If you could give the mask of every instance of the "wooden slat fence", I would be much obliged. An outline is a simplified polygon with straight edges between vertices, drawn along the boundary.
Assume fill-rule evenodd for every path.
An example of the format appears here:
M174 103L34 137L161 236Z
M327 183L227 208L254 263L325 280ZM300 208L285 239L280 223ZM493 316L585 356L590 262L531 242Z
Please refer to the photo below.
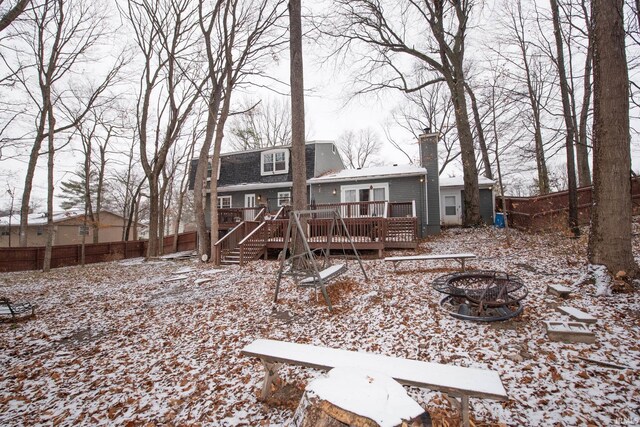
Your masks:
M85 264L103 262L145 256L148 244L148 240L138 240L136 241L126 241L92 244L85 244ZM10 248L0 248L0 272L35 270L43 269L45 247L12 247ZM52 247L51 268L68 266L81 265L82 245L62 245ZM178 240L177 251L196 250L197 234L196 231L178 234ZM163 253L172 253L174 235L163 238Z
M538 230L566 228L568 215L568 191L562 191L541 196L529 197L505 197L505 203L509 226L533 231ZM592 203L592 186L578 188L578 205L579 223L582 225L590 223L590 210ZM640 176L631 178L632 189L631 194L634 212L640 211ZM501 197L496 197L496 207L499 212L503 212Z

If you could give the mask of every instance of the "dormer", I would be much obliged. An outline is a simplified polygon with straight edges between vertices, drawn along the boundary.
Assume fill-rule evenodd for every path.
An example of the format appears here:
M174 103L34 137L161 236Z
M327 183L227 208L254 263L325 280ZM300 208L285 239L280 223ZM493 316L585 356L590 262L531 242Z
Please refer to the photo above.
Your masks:
M290 154L288 148L280 148L276 149L273 149L261 152L261 158L260 162L261 166L261 175L265 176L283 174L287 174L289 171L289 158Z

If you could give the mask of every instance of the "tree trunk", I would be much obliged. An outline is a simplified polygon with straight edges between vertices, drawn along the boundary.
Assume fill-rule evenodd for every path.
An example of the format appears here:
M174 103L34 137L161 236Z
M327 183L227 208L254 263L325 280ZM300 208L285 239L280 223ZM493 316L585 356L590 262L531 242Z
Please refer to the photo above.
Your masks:
M48 125L48 162L47 166L48 174L47 197L47 239L45 249L43 264L43 272L49 272L51 265L52 249L55 231L53 220L54 177L54 157L55 151L54 140L55 118L53 112L53 108L51 104L47 105Z
M592 38L591 29L587 29L589 40L585 62L583 82L583 97L579 121L578 137L576 147L577 164L579 185L582 187L591 185L591 174L589 164L589 153L587 141L587 124L591 99L591 94L592 90L591 83L592 64L593 48L591 38ZM589 21L588 25L592 24Z
M288 5L290 30L290 76L291 94L292 142L291 155L293 186L292 190L293 206L294 210L304 210L307 206L306 168L305 145L305 122L304 99L303 61L302 42L301 0L290 0Z
M476 98L474 93L469 84L465 84L468 93L471 101L471 105L478 139L479 146L480 148L484 171L484 176L489 179L493 179L493 176L491 168L491 164L483 130Z
M631 165L629 115L629 87L627 63L625 51L625 35L623 17L624 0L592 0L592 17L594 24L594 105L593 132L594 158L594 178L593 201L588 255L590 263L604 265L614 274L623 271L632 278L638 274L638 267L633 258L631 240L631 229L632 211L630 178L629 173Z
M155 174L148 177L149 187L149 215L148 236L149 234L148 243L148 249L146 257L148 259L158 255L158 239L159 199L157 178Z
M557 0L550 0L552 13L557 54L556 63L558 70L566 131L566 138L565 142L568 180L569 206L568 226L576 238L581 234L578 225L577 190L574 151L574 123L571 111L571 107L564 58L562 34L560 24L559 9Z
M479 207L479 196L478 175L475 157L475 151L470 126L466 101L464 82L464 76L460 67L453 81L449 83L455 110L456 124L460 141L461 155L463 166L464 190L464 199L463 222L464 226L476 226L482 223Z

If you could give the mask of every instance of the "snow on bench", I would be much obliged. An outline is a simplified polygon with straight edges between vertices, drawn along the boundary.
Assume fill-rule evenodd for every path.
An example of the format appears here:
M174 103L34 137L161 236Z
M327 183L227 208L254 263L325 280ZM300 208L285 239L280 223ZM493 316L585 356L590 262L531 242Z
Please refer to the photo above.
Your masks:
M319 277L323 282L327 281L340 274L346 270L346 264L338 264L329 267L323 270L319 271ZM319 278L315 276L309 276L299 282L300 286L311 286L315 285Z
M453 254L423 255L406 256L392 257L388 257L383 260L387 262L392 262L395 270L398 263L406 261L414 261L425 260L429 261L434 260L442 260L451 259L455 260L460 263L463 271L465 270L465 259L475 259L476 255L472 253L455 253Z
M580 322L592 324L597 322L597 318L588 313L582 311L572 307L566 306L557 306L557 310L563 313Z
M565 286L558 284L549 284L547 287L547 293L563 298L567 298L570 294L571 293L571 289Z
M443 392L452 395L461 397L463 417L468 427L469 414L468 401L469 397L473 397L500 400L506 400L508 396L497 371L447 365L393 357L364 352L358 352L332 348L264 339L258 339L241 350L244 355L260 359L266 371L261 396L263 400L269 396L272 384L277 378L277 371L282 364L292 364L326 371L338 367L356 367L382 373L393 378L403 385L420 387Z

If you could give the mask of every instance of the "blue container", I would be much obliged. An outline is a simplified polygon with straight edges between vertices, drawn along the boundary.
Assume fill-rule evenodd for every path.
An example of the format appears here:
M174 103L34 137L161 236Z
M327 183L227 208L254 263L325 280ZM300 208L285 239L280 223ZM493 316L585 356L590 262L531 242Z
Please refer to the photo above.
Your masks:
M495 226L498 228L505 228L505 217L503 213L496 213L495 216Z

